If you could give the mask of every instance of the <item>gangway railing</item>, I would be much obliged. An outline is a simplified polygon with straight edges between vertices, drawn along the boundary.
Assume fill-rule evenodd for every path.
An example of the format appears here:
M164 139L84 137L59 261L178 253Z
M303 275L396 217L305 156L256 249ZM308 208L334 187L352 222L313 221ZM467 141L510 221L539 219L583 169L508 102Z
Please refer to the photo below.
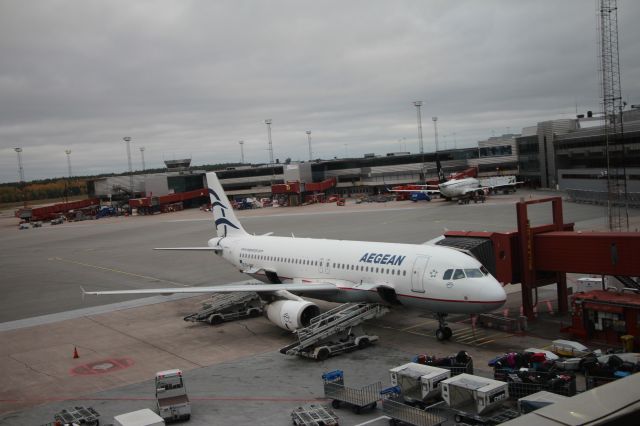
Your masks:
M345 304L331 310L312 319L308 327L301 329L296 332L299 340L298 345L302 348L308 347L313 345L319 341L359 324L366 320L375 318L381 316L389 310L385 307L378 304L369 304L361 303L359 304Z
M262 311L260 299L257 293L253 292L234 292L232 293L219 293L210 298L207 302L203 303L203 308L198 312L185 316L184 320L193 322L204 321L212 323L219 323L231 319L236 319L248 316L258 316Z
M379 317L388 312L388 307L378 304L357 303L359 304L344 304L312 319L309 326L296 331L297 341L281 349L281 353L289 355L300 355L319 344L326 343L330 354L351 349L355 346L365 347L370 343L377 340L377 336L357 335L361 333L359 324L367 320ZM334 337L342 336L342 342L335 345L327 344Z

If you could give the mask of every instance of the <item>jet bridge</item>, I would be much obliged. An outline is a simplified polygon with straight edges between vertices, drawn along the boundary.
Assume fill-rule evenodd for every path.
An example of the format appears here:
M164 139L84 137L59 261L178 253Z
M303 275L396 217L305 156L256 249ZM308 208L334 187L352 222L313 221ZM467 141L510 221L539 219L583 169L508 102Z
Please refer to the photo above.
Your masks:
M361 327L361 323L367 320L379 317L388 312L388 308L382 305L376 304L356 303L358 304L344 304L312 319L309 326L296 331L297 341L281 349L280 352L287 355L297 355L322 360L336 354L366 347L378 340L378 336L366 335Z
M517 202L516 207L518 230L509 232L481 232L449 231L436 244L460 249L474 256L504 285L515 283L522 283L522 302L524 313L530 321L534 319L534 296L538 287L557 284L558 309L559 313L568 313L568 295L566 279L566 273L579 273L615 276L628 287L640 288L640 284L632 278L640 276L640 232L575 232L573 223L563 223L562 199L558 197L547 198ZM553 223L544 225L532 226L528 216L528 205L551 203Z

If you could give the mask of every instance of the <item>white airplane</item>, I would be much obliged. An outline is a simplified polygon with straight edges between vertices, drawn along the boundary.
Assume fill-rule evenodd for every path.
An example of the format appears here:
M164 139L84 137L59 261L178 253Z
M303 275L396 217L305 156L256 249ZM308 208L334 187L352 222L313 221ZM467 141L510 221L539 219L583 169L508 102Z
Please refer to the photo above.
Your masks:
M469 255L451 248L427 244L406 244L251 235L246 232L236 217L215 173L207 173L208 188L218 237L209 240L207 247L176 248L176 250L210 250L235 266L242 272L263 282L259 284L83 292L94 295L134 294L213 293L248 291L257 292L266 303L266 316L273 323L284 329L293 330L306 326L313 317L319 314L318 305L299 296L303 295L332 302L367 302L410 307L435 313L440 321L436 336L440 341L450 338L452 333L445 320L448 313L473 314L491 311L505 304L506 296L504 289L479 261Z
M488 178L490 185L483 185L479 179L471 177L459 179L451 179L441 183L436 187L432 185L419 185L421 189L390 189L391 192L422 192L430 195L435 194L439 194L447 200L454 200L467 201L473 199L477 201L484 201L485 194L489 191L510 190L514 188L516 184L521 183L516 181L516 177L512 175L508 176L497 176L492 178Z

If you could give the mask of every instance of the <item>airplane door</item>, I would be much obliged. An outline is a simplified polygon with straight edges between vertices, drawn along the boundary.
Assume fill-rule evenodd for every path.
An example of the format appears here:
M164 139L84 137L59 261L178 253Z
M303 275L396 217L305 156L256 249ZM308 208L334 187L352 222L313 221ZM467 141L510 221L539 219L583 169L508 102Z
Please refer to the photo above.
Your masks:
M415 260L413 266L411 279L412 291L425 293L423 281L423 276L426 270L430 257L428 256L418 256Z

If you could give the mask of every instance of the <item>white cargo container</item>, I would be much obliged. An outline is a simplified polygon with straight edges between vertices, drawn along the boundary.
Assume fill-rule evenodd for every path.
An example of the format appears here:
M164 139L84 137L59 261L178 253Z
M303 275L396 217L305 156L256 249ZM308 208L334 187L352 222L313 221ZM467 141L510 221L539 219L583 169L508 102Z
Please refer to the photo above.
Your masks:
M505 400L508 399L508 384L504 382L464 373L441 382L441 391L442 397L447 405L454 409L470 413L484 414L491 411L496 408L500 407Z
M160 416L149 409L145 409L119 415L114 417L114 426L164 426L165 424L164 420Z
M390 378L392 386L400 386L404 398L409 402L416 402L429 400L440 396L440 389L438 384L450 377L450 371L446 369L411 362L394 368L390 369Z

